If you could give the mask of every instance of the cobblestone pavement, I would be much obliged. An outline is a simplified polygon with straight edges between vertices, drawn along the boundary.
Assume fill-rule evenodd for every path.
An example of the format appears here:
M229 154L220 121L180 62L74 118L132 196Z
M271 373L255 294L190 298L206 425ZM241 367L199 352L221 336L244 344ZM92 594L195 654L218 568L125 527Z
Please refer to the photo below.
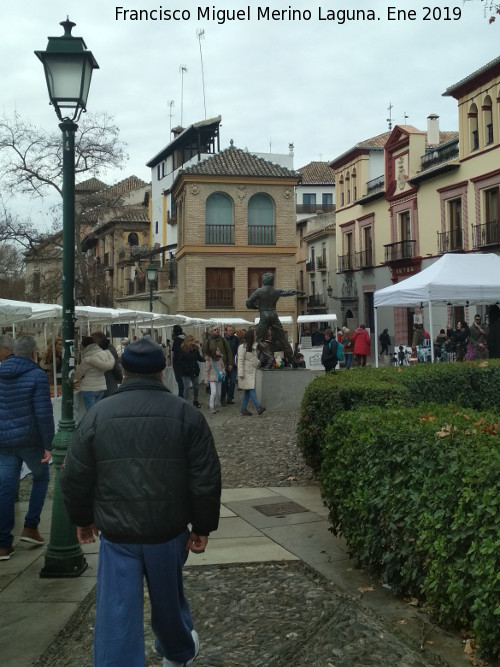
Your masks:
M363 607L361 602L342 593L303 562L283 562L193 567L185 571L186 591L201 640L202 648L196 664L205 667L428 667L432 665L452 665L409 644L373 612ZM300 456L295 443L296 412L265 413L260 416L246 417L240 416L238 405L223 407L217 414L211 416L206 408L202 409L212 427L222 464L224 488L305 485L316 484L315 478ZM37 662L36 667L54 666L87 667L92 666L92 641L95 601L93 592L87 598L66 628ZM146 666L162 664L153 649L153 639L149 626L149 607L145 593Z

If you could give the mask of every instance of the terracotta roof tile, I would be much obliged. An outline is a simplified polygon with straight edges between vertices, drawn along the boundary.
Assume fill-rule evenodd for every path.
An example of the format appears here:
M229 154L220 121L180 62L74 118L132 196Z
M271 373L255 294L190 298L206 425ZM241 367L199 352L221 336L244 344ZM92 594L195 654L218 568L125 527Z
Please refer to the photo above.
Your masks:
M335 175L333 170L328 166L328 162L313 161L298 170L302 175L301 184L332 185L335 183Z
M297 172L273 163L233 146L231 146L216 154L207 158L192 166L185 169L181 170L180 174L216 175L222 176L245 176L287 178L292 177L298 178L301 176Z

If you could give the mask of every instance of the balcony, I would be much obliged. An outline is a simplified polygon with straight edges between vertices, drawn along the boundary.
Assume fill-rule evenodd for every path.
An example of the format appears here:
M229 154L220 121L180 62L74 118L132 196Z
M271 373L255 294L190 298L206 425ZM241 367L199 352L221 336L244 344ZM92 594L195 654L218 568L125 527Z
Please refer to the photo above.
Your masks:
M473 247L478 248L490 246L495 246L500 244L500 221L492 221L479 225L473 226L472 229Z
M385 185L385 179L384 175L383 175L371 180L366 183L367 191L367 195L371 195L383 190Z
M206 308L216 308L227 309L234 308L234 288L206 288Z
M316 204L296 204L296 214L304 214L313 215L319 213L324 213L331 212L335 211L335 204L325 204L320 203Z
M249 225L248 230L248 245L275 245L275 225Z
M356 264L356 269L367 269L373 267L373 253L371 248L369 249L358 252L355 254Z
M306 267L306 271L309 272L314 272L315 270L315 258L308 260L305 265Z
M463 245L462 230L459 228L446 232L438 233L438 253L443 254L449 252L459 251L463 251Z
M321 256L316 259L316 267L318 271L325 272L327 271L327 266L326 257L321 257Z
M338 256L338 260L337 264L338 268L338 272L344 272L353 271L355 267L354 264L354 258L353 254L347 254L340 256Z
M320 309L326 309L326 300L324 295L320 294L314 294L316 295L311 295L307 297L307 308L311 310Z
M444 145L429 151L421 157L421 164L422 170L425 170L435 166L452 160L458 158L459 154L459 150L458 141L453 141L453 143Z
M224 245L234 244L234 225L216 224L207 224L205 230L206 231L205 240L205 244Z
M385 263L397 262L402 260L414 258L415 240L405 240L398 242L385 245Z

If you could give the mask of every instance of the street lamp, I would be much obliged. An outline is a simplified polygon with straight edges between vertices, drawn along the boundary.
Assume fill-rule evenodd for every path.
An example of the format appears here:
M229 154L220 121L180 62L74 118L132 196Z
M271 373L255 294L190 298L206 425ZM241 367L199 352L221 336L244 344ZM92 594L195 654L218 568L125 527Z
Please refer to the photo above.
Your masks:
M147 278L149 282L149 312L153 312L153 284L156 283L158 273L158 269L151 260L149 265L146 269Z
M77 539L75 527L71 524L63 503L59 482L59 471L65 457L75 426L73 410L73 391L72 376L74 369L74 330L75 314L74 291L75 256L75 135L78 128L76 122L86 107L92 73L99 65L81 37L72 36L71 31L75 24L68 19L59 24L64 28L64 35L59 37L49 37L46 51L34 51L44 67L50 102L53 106L60 121L63 143L62 199L63 209L62 307L62 332L63 346L62 369L62 396L61 417L53 443L52 453L55 473L50 539L40 576L47 578L79 576L88 566Z

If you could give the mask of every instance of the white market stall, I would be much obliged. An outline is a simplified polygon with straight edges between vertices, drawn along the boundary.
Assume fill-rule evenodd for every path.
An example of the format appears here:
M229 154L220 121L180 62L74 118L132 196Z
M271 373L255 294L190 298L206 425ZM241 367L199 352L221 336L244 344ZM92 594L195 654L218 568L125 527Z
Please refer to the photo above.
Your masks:
M375 341L378 341L377 308L387 306L408 307L429 305L429 329L433 331L432 312L432 305L488 305L500 302L500 256L492 253L449 254L444 255L423 271L391 286L375 291L374 296L375 318ZM431 345L431 360L434 361L434 351ZM374 355L377 368L378 366L378 355Z
M304 357L306 368L313 370L324 370L323 366L321 362L322 346L312 346L311 341L309 336L307 341L302 338L302 324L317 324L321 322L327 323L334 332L336 331L337 316L333 313L327 313L321 314L301 315L297 317L298 339L300 352Z

